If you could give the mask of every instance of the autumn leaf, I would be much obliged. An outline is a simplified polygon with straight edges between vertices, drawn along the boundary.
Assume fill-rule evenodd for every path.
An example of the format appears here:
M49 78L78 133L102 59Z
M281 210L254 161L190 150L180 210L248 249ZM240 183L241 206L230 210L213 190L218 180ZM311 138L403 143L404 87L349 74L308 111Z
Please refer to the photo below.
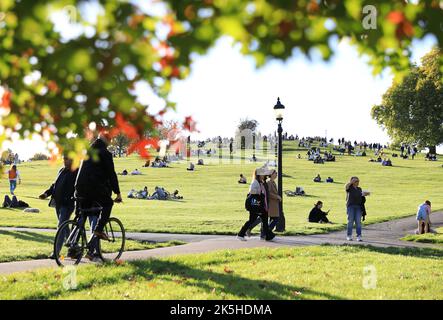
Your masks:
M125 120L122 114L117 112L116 117L116 124L118 129L130 139L138 139L139 135L135 127Z
M186 118L185 116L185 120L183 124L184 129L189 130L187 131L193 132L197 131L196 128L196 123L191 116L187 116Z
M228 268L230 267L225 266L224 268L224 272L230 274L230 273L234 273L234 271L230 269Z
M4 90L1 101L0 106L0 107L8 109L10 108L10 101L11 95L10 91L6 90Z
M392 23L396 25L396 31L395 31L397 39L401 39L405 37L412 37L414 33L413 27L411 23L406 17L403 12L399 11L393 11L388 14L387 19Z
M140 157L146 159L150 158L150 154L147 148L147 147L158 148L158 142L159 142L157 138L151 138L149 139L143 139L139 141L133 143L129 146L127 151L128 155L137 152L139 153Z
M121 266L125 264L126 263L122 260L120 259L116 259L118 260L115 260L115 264L119 266Z

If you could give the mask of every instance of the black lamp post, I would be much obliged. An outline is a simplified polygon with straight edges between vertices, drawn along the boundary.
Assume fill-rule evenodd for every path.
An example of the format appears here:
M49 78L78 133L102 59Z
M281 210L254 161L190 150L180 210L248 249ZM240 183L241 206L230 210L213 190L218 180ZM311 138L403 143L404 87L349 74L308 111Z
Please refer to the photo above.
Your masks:
M278 181L278 193L282 200L279 204L279 218L278 222L276 226L276 231L281 232L285 232L285 219L283 211L283 198L282 194L283 186L282 176L283 172L282 163L282 133L283 131L282 126L283 116L285 108L281 103L278 97L277 103L274 107L275 115L278 122Z

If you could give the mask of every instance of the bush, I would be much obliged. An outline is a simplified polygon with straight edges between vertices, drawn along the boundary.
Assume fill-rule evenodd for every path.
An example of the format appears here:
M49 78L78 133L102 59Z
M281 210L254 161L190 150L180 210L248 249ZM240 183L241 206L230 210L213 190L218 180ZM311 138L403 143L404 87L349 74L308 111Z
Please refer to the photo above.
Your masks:
M49 160L49 157L45 154L41 153L37 153L29 160L34 161Z

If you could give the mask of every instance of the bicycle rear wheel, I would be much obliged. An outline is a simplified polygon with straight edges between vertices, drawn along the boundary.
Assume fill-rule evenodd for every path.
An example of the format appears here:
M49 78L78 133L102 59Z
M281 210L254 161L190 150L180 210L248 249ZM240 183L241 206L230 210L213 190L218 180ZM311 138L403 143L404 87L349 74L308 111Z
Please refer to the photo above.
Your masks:
M99 244L99 252L100 256L103 261L114 261L120 258L124 251L125 241L125 231L123 225L120 220L114 217L111 217L108 222L107 222L103 231L108 236L109 240L100 239Z
M63 223L58 229L55 237L54 246L54 254L56 262L59 266L65 266L74 265L78 264L81 260L87 243L86 238L85 232L79 225L76 221L70 220Z

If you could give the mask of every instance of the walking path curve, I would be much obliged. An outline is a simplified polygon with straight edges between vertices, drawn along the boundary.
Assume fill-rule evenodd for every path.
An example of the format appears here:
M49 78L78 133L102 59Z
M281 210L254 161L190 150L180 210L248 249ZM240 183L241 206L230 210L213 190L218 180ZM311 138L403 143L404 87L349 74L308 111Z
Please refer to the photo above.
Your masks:
M274 241L269 242L260 240L259 237L252 237L245 241L238 241L235 236L214 235L173 234L159 233L127 233L127 238L136 240L162 242L176 240L188 242L184 245L139 251L124 252L122 259L128 261L177 255L203 253L225 249L235 249L265 247L304 246L330 244L335 245L351 244L356 245L370 245L380 247L387 247L434 248L438 245L432 244L402 241L398 240L408 234L414 234L417 224L414 216L385 222L363 226L363 242L345 241L345 231L338 231L325 234L302 236L277 236ZM56 267L54 260L42 259L36 260L0 263L0 274L8 274L16 272L33 270L46 267ZM431 219L433 229L443 226L443 212L432 213ZM0 228L0 230L19 231L56 231L52 229L8 228Z

